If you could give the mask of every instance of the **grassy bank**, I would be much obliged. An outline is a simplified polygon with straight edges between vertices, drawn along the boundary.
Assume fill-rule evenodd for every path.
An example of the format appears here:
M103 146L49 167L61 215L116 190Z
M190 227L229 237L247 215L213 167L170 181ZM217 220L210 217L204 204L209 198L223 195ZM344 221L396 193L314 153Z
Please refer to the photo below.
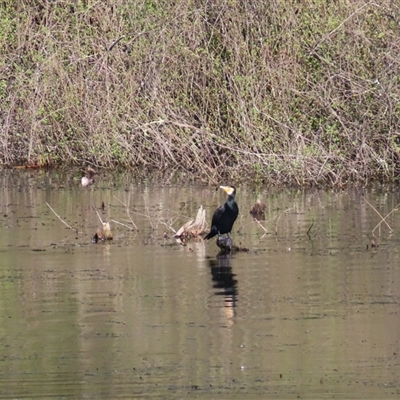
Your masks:
M111 167L188 170L211 182L229 176L231 180L250 179L301 185L312 184L343 185L350 181L364 183L376 179L391 181L396 180L400 167L400 38L400 3L392 1L291 1L220 0L215 2L146 0L88 1L5 1L0 14L0 161L4 164L50 165L87 163L107 168Z

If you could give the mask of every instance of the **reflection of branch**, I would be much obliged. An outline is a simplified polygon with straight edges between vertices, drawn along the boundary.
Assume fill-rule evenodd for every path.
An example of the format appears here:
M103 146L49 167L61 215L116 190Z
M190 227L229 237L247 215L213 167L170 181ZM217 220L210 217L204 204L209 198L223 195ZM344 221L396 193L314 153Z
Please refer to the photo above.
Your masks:
M310 241L311 239L311 237L310 232L314 224L314 219L312 219L312 222L307 232L307 234L309 238Z
M384 217L382 217L382 216L372 204L364 197L364 199L371 208L380 216L381 220L375 227L372 231L372 235L376 229L377 228L381 225L382 222L386 222L385 223L392 234L393 230L388 223L387 224L386 218L390 215L395 211L397 211L400 204L399 204L390 212Z
M50 203L46 202L47 205L51 210L58 218L61 222L65 224L66 226L72 230L77 234L78 234L78 230L73 228L64 221L54 210L49 204Z
M119 224L127 228L132 231L134 230L133 228L125 224L112 219L111 220L111 221L117 224Z
M158 218L156 221L156 226L154 226L152 217L148 214L141 213L136 211L132 211L133 213L144 217L148 219L153 230L157 229L159 223L160 224L164 225L167 227L172 231L176 234L176 230L168 223L164 221L164 218ZM149 209L147 205L146 206L145 205L146 209L149 213Z
M145 203L145 208L147 212L147 214L145 215L149 220L152 230L155 230L154 226L152 222L152 220L150 216L149 207L146 200L145 196L143 194L143 198Z
M164 225L173 232L175 233L173 234L176 234L176 230L169 224L168 223L163 221L164 220L159 219L157 222L157 226L159 222L160 223L163 225Z
M288 208L288 209L282 212L277 219L275 230L275 234L277 234L277 230L279 219L280 219L282 215L291 210L291 208Z
M130 192L129 194L129 200L127 205L124 203L114 195L114 196L120 203L126 207L126 211L130 221L132 224L134 228L134 229L138 230L137 226L133 221L130 215L129 205L130 199Z

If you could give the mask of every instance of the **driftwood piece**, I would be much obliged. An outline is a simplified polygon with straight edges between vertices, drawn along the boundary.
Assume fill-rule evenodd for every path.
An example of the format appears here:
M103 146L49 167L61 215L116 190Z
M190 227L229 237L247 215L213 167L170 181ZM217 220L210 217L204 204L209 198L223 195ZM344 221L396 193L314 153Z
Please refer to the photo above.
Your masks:
M93 238L93 241L96 243L100 241L111 240L113 239L113 237L109 222L102 222L103 227L100 229L98 229Z
M185 223L182 227L178 229L174 236L175 238L186 239L193 237L196 237L205 232L207 226L205 210L201 204L194 220L192 219Z

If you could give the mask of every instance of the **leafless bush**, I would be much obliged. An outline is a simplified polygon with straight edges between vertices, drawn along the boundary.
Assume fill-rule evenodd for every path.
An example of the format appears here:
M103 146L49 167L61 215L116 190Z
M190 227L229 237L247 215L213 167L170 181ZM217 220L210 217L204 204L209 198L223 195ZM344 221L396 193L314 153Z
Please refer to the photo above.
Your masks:
M55 165L62 163L81 164L85 162L104 167L117 166L164 170L188 170L211 182L226 176L238 180L247 178L298 185L323 184L340 186L350 182L368 182L373 179L395 180L399 172L400 138L399 125L400 71L400 5L394 1L370 2L268 1L169 2L109 1L99 2L5 2L0 18L4 33L0 38L0 159L3 164Z

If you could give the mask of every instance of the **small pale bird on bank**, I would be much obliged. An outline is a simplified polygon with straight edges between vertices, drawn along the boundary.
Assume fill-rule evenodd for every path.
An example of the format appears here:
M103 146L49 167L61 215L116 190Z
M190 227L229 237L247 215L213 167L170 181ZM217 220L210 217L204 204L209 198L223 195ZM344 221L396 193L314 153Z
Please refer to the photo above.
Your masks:
M91 185L95 182L94 177L94 175L97 173L90 167L88 167L88 168L84 174L86 174L81 178L81 182L82 186L86 187Z

